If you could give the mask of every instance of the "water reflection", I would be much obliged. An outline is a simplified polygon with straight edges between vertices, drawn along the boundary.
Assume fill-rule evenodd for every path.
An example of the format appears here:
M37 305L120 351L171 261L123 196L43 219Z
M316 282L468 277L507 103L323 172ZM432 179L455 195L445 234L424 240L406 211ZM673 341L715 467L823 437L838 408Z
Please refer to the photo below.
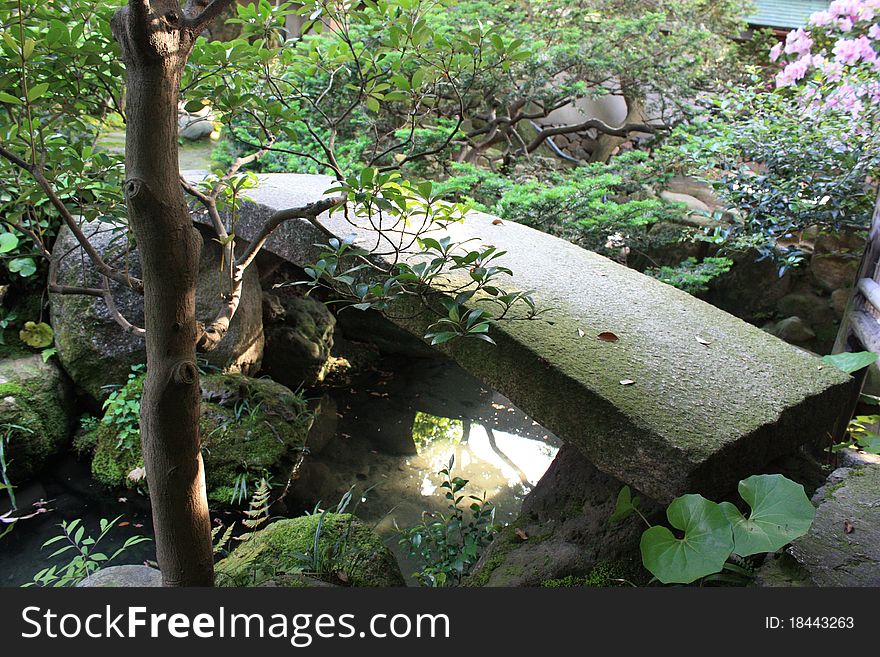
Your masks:
M399 532L420 522L423 513L445 513L448 502L438 488L444 479L438 473L454 455L453 475L470 481L465 494L483 495L496 506L496 522L508 523L517 517L524 497L544 474L558 451L559 440L496 392L487 389L451 362L389 363L388 372L371 373L368 385L353 381L350 388L333 392L337 424L334 436L314 459L298 487L307 505L319 500L331 505L353 484L361 491L371 488L366 503L359 506L357 515L377 529L401 561L405 575L416 569L396 543Z

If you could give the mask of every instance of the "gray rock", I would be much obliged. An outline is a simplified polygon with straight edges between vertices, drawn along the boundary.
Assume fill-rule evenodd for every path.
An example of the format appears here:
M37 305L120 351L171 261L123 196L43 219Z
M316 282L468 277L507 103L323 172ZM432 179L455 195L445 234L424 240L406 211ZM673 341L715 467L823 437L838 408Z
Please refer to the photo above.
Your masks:
M852 296L854 288L849 287L847 288L842 288L832 291L830 299L832 308L837 319L841 319Z
M289 295L282 296L265 294L263 303L265 311L265 347L264 372L277 381L293 389L312 386L322 381L327 372L328 363L333 345L333 336L336 320L323 303L312 298Z
M0 360L0 424L6 426L6 460L8 464L8 475L13 484L20 484L38 472L48 459L62 450L70 436L75 417L69 383L53 358L46 363L39 354L11 359Z
M97 571L78 584L77 587L92 588L117 588L122 587L131 588L162 587L162 581L161 574L159 570L142 565L121 565L117 566L111 566Z
M801 318L794 316L782 320L777 323L773 330L774 335L787 342L794 344L801 344L808 343L816 337L815 333L807 322Z
M819 586L880 586L880 465L867 465L848 469L836 484L826 486L813 523L807 535L793 542L788 551L801 567L808 572L812 581Z
M192 140L197 140L209 136L214 130L214 124L216 117L211 107L207 105L197 112L187 112L181 103L178 110L178 136L185 139Z
M835 318L827 297L823 297L807 292L795 292L782 297L777 304L778 313L782 317L798 316L810 324L823 324L833 322Z
M600 472L572 445L564 445L543 477L524 501L521 515L495 539L474 569L466 584L472 586L540 586L543 582L572 575L587 576L599 565L626 578L644 576L639 554L639 542L645 527L636 514L613 525L608 521L614 511L618 494L624 483ZM654 516L661 507L643 496L639 506L646 515Z
M810 270L816 283L822 288L830 292L842 288L854 286L860 261L860 255L835 253L836 254L817 254L812 257L810 263Z
M101 299L88 296L50 294L51 313L59 359L76 385L98 400L108 394L101 386L124 383L132 365L146 362L144 339L124 333L114 320ZM261 294L257 270L253 266L246 271L241 304L231 324L229 333L215 350L207 354L207 362L214 366L232 372L253 373L258 369L263 349ZM101 287L102 283L72 233L65 227L60 232L53 249L53 256L58 262L58 280L61 285ZM197 297L197 319L208 324L217 313L221 293L220 246L207 235L203 242ZM85 224L84 230L90 241L106 261L120 268L127 266L134 276L141 276L137 250L129 246L125 230L115 230L108 224L94 222ZM135 325L144 326L143 297L115 283L111 283L115 301L121 314Z
M491 328L497 346L474 340L453 341L440 347L466 370L494 388L560 438L577 446L599 469L664 503L687 491L712 495L732 490L739 480L797 446L819 440L835 423L838 410L850 393L851 377L822 365L820 360L688 294L565 241L516 223L492 224L496 217L474 212L463 222L450 225L447 230L452 241L479 240L507 253L498 263L513 269L512 287L531 290L538 307L548 309L543 321L503 321ZM270 173L249 194L253 201L244 204L237 226L240 235L251 238L277 209L301 206L320 198L333 183L329 177ZM292 220L281 225L267 241L266 250L297 265L316 261L326 237L306 220ZM328 230L368 249L376 245L376 234L368 227L354 227L339 213L318 218ZM396 305L391 314L397 324L420 337L433 318L417 300ZM612 331L621 338L613 344L594 338L601 332ZM462 284L467 272L451 273L449 284ZM625 378L636 383L620 385Z

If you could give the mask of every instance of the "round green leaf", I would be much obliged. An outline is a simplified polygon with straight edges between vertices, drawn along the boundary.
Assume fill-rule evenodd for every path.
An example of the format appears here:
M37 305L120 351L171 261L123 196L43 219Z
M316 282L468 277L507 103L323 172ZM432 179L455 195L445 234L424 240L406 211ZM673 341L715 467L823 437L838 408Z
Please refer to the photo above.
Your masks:
M733 504L726 502L720 505L733 528L734 542L734 552L742 556L774 551L806 533L811 525L815 515L815 509L806 495L803 486L778 474L766 475L754 475L740 482L738 488L740 494L752 510L748 518L744 518Z
M676 498L667 509L669 524L685 533L681 539L675 537L667 527L653 526L642 534L640 545L643 564L661 583L690 583L703 576L719 572L732 551L734 543L730 523L718 505L697 494L690 494Z
M6 253L16 248L19 242L18 238L12 233L7 232L0 234L0 253Z
M32 258L15 258L8 263L8 268L10 272L17 273L21 276L26 278L32 275L36 272L36 264Z
M25 322L24 329L19 331L19 336L22 341L32 347L37 348L41 348L49 346L53 342L54 334L53 329L47 324L42 322L36 323L32 321Z

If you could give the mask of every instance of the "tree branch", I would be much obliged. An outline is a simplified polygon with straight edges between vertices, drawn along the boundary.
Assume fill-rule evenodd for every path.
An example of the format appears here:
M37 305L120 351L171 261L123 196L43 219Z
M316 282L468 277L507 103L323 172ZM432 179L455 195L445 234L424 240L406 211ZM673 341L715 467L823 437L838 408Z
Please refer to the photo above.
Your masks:
M657 133L661 128L644 123L627 123L619 127L614 127L596 118L579 123L542 129L526 147L527 152L531 153L539 147L547 138L557 135L581 132L590 129L595 129L609 136L627 137L633 132L643 132L653 134Z
M190 15L182 20L183 26L196 32L200 32L212 22L229 6L235 1L233 0L213 0L199 13L194 16ZM195 2L190 1L187 5L186 10L189 15L195 7Z
M197 348L204 352L212 351L227 334L231 321L235 314L240 303L245 271L255 258L276 228L286 221L297 218L307 220L321 229L327 235L334 236L329 230L318 222L317 217L329 210L344 203L346 197L338 196L324 199L305 206L278 211L267 220L255 238L250 242L242 255L236 260L232 269L232 287L214 320L204 328L197 342Z
M29 163L4 148L0 145L0 156L31 174L51 203L61 216L64 222L74 235L81 247L87 254L99 273L139 293L143 294L143 284L140 280L109 266L101 257L85 235L76 220L61 200L57 196L52 186L37 165Z

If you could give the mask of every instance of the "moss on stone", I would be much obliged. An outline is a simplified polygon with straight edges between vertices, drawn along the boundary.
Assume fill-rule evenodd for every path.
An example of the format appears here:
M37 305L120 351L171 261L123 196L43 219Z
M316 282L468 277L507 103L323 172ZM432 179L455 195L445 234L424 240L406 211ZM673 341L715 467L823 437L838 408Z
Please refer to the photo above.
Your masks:
M314 515L282 520L254 533L228 556L216 564L217 584L223 586L255 586L269 582L283 586L305 586L301 575L318 576L329 581L360 587L384 587L405 585L400 568L393 555L372 530L349 514L329 514ZM309 572L314 541L320 522L321 528L317 545L323 564L319 573Z
M200 427L209 501L216 505L229 505L233 500L237 478L246 477L249 491L264 476L284 481L305 441L311 422L311 416L302 397L287 388L268 379L255 379L236 374L213 374L202 377L201 384L202 397ZM127 477L132 470L144 465L138 441L130 450L120 446L116 430L112 424L101 422L94 435L95 447L91 470L96 479L109 486L138 486ZM136 398L142 394L143 377L139 377L127 383L125 395ZM82 439L88 443L91 437Z
M13 483L21 483L36 473L49 457L63 449L70 435L71 423L70 409L66 395L66 385L62 374L54 364L43 362L40 355L32 355L0 361L0 427L7 440L7 461L9 465L8 475Z
M622 585L623 580L634 583L645 578L642 577L643 568L634 566L633 562L621 561L611 562L603 561L596 564L587 575L569 575L565 577L545 580L541 583L541 587L552 588L583 587L609 587Z

